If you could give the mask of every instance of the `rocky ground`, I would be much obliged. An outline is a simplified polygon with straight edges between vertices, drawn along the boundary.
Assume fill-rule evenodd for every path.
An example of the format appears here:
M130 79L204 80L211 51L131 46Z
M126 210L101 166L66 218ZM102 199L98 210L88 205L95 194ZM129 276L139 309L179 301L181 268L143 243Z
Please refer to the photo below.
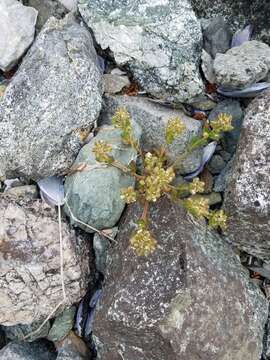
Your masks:
M114 0L0 0L0 360L81 360L85 359L120 360L270 360L270 214L270 27L269 23L270 7L268 0L248 1L170 0ZM179 155L187 152L190 142L210 129L219 115L226 114L231 117L233 130L222 134L220 141L189 151L176 168L175 183L187 185L196 175L205 183L202 198L207 200L212 210L223 209L227 216L227 227L223 231L209 229L205 220L192 217L184 208L163 196L151 206L149 228L157 242L156 250L147 256L136 256L129 241L142 210L140 202L126 206L120 189L135 186L135 178L117 168L96 161L95 149L100 140L114 145L111 154L121 165L142 167L140 156L130 144L124 146L119 130L113 127L112 117L120 106L130 113L134 136L143 153L162 146L166 127L171 118L181 118L185 130L166 148L167 161L176 164Z

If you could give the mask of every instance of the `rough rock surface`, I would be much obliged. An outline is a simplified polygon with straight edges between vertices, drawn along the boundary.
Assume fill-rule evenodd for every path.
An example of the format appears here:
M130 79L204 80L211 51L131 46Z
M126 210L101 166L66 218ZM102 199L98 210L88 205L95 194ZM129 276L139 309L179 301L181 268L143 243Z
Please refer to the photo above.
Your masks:
M248 253L256 256L270 263L270 219L269 215L270 209L270 184L269 180L270 166L270 145L269 141L270 125L270 92L268 91L252 101L247 110L243 123L239 142L235 158L230 176L227 182L227 190L225 194L225 209L228 214L229 218L227 235L229 240Z
M198 69L200 60L202 39L200 24L195 15L188 0L177 1L173 0L144 0L137 2L130 0L125 1L119 0L115 1L107 0L79 0L78 5L80 13L93 32L98 44L104 49L110 49L118 65L127 66L144 89L153 95L159 97L169 98L180 101L186 101L202 92L202 84Z
M74 322L74 317L76 312L76 308L77 307L73 306L69 308L64 310L62 314L61 314L55 319L47 337L47 339L53 342L59 341L66 337L71 330L73 326Z
M53 360L57 357L53 352L49 351L45 344L40 341L30 344L28 343L12 342L7 345L2 349L0 351L0 360Z
M143 359L152 360L233 360L256 360L261 357L263 332L267 316L268 306L265 297L259 289L249 282L248 273L242 268L238 258L227 244L216 235L207 231L204 224L198 224L191 220L181 208L162 198L151 210L150 227L158 242L158 247L154 253L146 258L136 256L129 245L129 238L134 229L136 219L140 216L142 211L137 204L128 208L117 239L117 244L110 253L111 259L101 301L96 311L93 331L99 345L102 360L120 359L125 360Z
M82 148L73 166L81 164L85 164L86 166L83 171L76 172L66 178L65 187L66 200L68 204L64 207L66 214L70 216L69 206L74 216L81 221L89 225L98 229L111 228L116 224L120 217L125 206L125 202L121 198L120 189L134 185L134 178L128 176L118 169L108 165L96 162L95 157L92 151L93 147L96 142L101 140L107 142L113 146L113 150L109 153L121 163L126 166L132 161L136 160L137 155L134 149L123 144L121 140L121 134L119 130L115 129L111 126L106 126L101 129L96 137ZM71 216L71 221L86 231L91 232L91 229L75 221ZM137 132L135 132L135 138L140 139L140 130L137 126Z
M49 321L44 324L40 331L37 331L40 326L43 322L44 321L39 321L29 324L25 325L17 324L19 325L9 326L2 326L5 332L6 337L10 340L14 341L22 341L22 339L32 333L34 335L27 337L26 341L27 341L31 342L41 338L46 338L49 332L51 326Z
M90 33L85 27L79 25L71 15L62 20L51 18L41 32L26 56L18 71L7 88L4 97L0 104L0 176L15 177L22 176L37 179L60 173L71 166L83 142L80 130L89 128L97 118L101 107L101 97L102 91L100 71L97 64L97 58Z
M35 26L38 12L33 8L25 6L16 0L1 0L0 5L0 68L4 71L8 71L15 65L31 44L33 41L35 33Z
M243 88L265 78L270 70L270 47L266 44L254 40L252 41L246 42L240 46L235 47L229 50L224 54L218 54L215 59L214 64L214 69L216 77L216 83L226 88L233 89Z
M254 27L254 34L255 38L267 42L270 46L270 24L268 20L270 16L269 0L229 0L190 0L196 15L200 18L212 18L218 16L222 16L234 31L238 30L248 24L252 24Z
M222 16L219 16L210 20L203 30L203 42L204 48L214 59L217 53L225 53L230 47L231 42L232 34L229 27L224 20Z
M59 237L57 214L55 210L39 200L19 199L4 194L0 196L0 255L1 259L0 272L0 323L4 325L29 324L47 317L62 299L60 272ZM70 230L68 224L62 219L64 278L69 306L79 300L85 293L89 278L88 258L86 244L82 243L78 246L74 232Z
M70 11L75 11L77 7L77 0L57 0L61 3Z
M142 97L116 96L104 96L104 102L99 122L102 124L110 124L112 116L118 107L125 107L128 111L131 117L135 123L139 124L142 129L142 138L141 145L144 150L148 151L161 146L164 145L165 128L169 119L178 117L182 120L186 127L186 129L181 136L177 137L173 144L168 147L168 155L171 160L175 160L178 155L181 154L192 137L201 134L201 123L198 121L185 115L182 111L170 109L152 102ZM183 173L189 173L195 170L199 167L201 159L201 154L199 150L189 155L183 162L179 170Z

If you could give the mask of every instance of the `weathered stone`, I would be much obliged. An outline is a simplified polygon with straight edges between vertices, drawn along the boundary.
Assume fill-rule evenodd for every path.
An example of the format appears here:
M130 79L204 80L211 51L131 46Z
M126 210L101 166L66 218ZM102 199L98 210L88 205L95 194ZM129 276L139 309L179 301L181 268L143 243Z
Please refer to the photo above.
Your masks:
M204 48L214 59L217 53L224 53L230 48L231 42L232 34L228 25L224 20L223 16L218 16L218 17L211 19L203 30L203 42Z
M107 261L107 257L108 251L110 247L110 240L106 238L98 233L95 233L93 240L93 245L95 256L95 260L96 270L104 275L105 275L106 271ZM116 227L112 229L112 233L109 235L114 238L118 232L118 228Z
M225 54L218 54L214 61L214 68L217 84L229 89L236 89L243 88L265 78L270 70L270 47L266 44L254 40L252 41L246 42L241 45L228 50Z
M47 339L54 342L57 341L62 340L71 330L73 326L74 322L74 318L76 310L76 306L73 306L68 309L65 309L62 314L61 314L55 319L51 329L50 330Z
M269 180L270 166L270 145L269 141L270 125L270 92L268 91L263 94L252 101L247 110L243 123L239 142L232 169L227 182L227 190L225 194L225 209L229 216L227 236L229 240L247 252L264 260L270 264L270 231L269 233L270 219L269 215L270 207L270 184Z
M6 192L9 196L12 196L18 199L19 198L25 198L25 197L33 199L37 199L38 197L38 193L37 186L33 185L25 185L21 186L18 186L9 188Z
M201 67L204 75L207 81L212 84L215 84L216 80L213 65L213 60L211 56L204 50L203 49L201 60L202 60Z
M259 359L262 351L262 338L268 310L267 302L262 292L249 282L248 273L241 265L239 259L233 252L230 247L215 234L208 231L203 223L198 223L188 217L183 209L163 198L150 209L150 228L159 245L154 253L145 258L136 256L130 247L129 239L134 229L136 220L141 216L142 208L137 204L128 208L117 238L117 243L111 252L111 260L101 300L96 311L93 332L98 341L102 360L120 359L125 360L143 359L152 360L195 360L224 359L250 360Z
M150 151L163 145L165 140L165 128L169 119L179 117L185 125L186 129L168 148L167 155L173 161L185 150L187 145L193 136L200 136L202 127L200 122L187 116L181 111L168 108L154 103L142 97L116 96L105 96L103 107L99 121L100 124L110 124L112 115L113 115L118 107L125 107L128 111L133 121L139 125L142 129L142 136L141 145L144 151ZM201 160L201 152L198 150L187 156L185 160L181 164L179 171L183 173L189 173L195 170L199 167Z
M57 0L61 3L70 11L75 11L77 7L77 0Z
M111 74L105 74L103 75L104 85L104 92L110 94L116 94L120 92L123 88L130 85L130 82L127 76L122 76Z
M217 192L224 192L226 187L226 184L230 176L231 169L232 167L233 159L231 159L217 177L216 177L214 185L214 191Z
M67 337L61 341L57 343L56 344L56 345L58 352L57 360L87 360L92 359L92 357L89 350L85 344L82 339L77 336L71 331Z
M187 101L202 92L202 83L198 69L200 60L202 39L200 24L195 15L188 0L177 1L171 0L158 0L154 1L148 0L143 0L139 2L118 0L113 2L109 0L78 0L78 7L82 16L92 30L97 41L101 48L111 50L118 66L128 66L135 78L146 91L155 96L178 101Z
M200 180L204 182L204 193L206 194L211 193L213 189L214 179L212 175L209 170L205 167L203 171L200 175Z
M0 360L56 360L56 354L49 350L45 343L39 341L37 342L29 343L15 342L11 342L2 349L0 351Z
M44 320L63 298L61 288L58 221L56 211L39 200L33 200L26 198L17 200L7 194L0 195L0 256L1 260L0 273L0 323L7 326L19 324L30 324L36 321ZM67 297L66 307L79 300L85 293L89 279L88 253L86 244L81 243L79 248L74 232L70 230L68 225L62 218L63 253L64 269L64 279ZM59 310L63 309L63 305Z
M112 228L116 224L120 217L125 206L125 202L121 198L121 189L134 185L135 181L131 176L125 174L120 170L112 166L100 163L95 160L95 156L92 150L95 143L101 140L111 144L113 148L110 154L123 165L128 166L132 161L136 160L137 155L134 149L122 143L120 130L115 129L111 126L107 126L102 128L96 137L82 148L75 162L75 166L78 164L86 164L85 170L76 173L66 178L65 187L66 200L68 205L64 207L66 214L70 216L70 208L74 216L81 221L97 229ZM71 222L88 232L93 232L89 228L81 223L75 221L71 215ZM136 139L140 140L140 130L138 127L134 134Z
M254 27L254 37L270 44L270 25L268 20L270 16L269 0L239 0L235 1L229 0L191 0L191 3L196 14L200 18L205 18L210 19L217 16L222 16L233 31L239 30L248 24L252 24Z
M83 142L81 129L88 129L95 121L99 114L102 100L101 74L97 64L97 57L89 31L83 26L79 25L71 15L62 20L51 18L40 33L8 87L0 104L0 177L13 177L22 176L37 179L61 173L69 168L73 162Z
M6 336L9 340L16 341L23 341L25 336L28 336L26 340L27 341L31 342L41 338L46 338L49 332L50 328L50 323L49 321L44 324L40 330L41 331L37 331L42 323L44 322L42 321L38 321L40 322L34 322L31 324L23 325L20 324L12 326L3 326ZM29 336L28 335L33 333L33 335Z
M67 13L67 11L63 5L58 2L60 1L54 0L26 0L24 1L25 5L35 8L38 12L36 27L39 32L49 18L53 16L54 17L58 19L60 19L64 17Z
M208 170L213 174L218 174L223 170L226 165L225 161L223 159L220 155L216 154L211 158L211 159L207 165Z
M0 5L0 68L4 71L8 71L15 65L31 44L33 41L35 33L35 26L38 12L33 8L25 6L16 0L1 0Z
M217 106L213 109L209 115L209 121L215 120L218 115L223 113L232 116L232 123L233 129L229 132L224 133L222 137L222 143L225 150L231 153L234 153L239 139L243 118L244 114L241 107L239 102L236 100L227 99L217 104Z

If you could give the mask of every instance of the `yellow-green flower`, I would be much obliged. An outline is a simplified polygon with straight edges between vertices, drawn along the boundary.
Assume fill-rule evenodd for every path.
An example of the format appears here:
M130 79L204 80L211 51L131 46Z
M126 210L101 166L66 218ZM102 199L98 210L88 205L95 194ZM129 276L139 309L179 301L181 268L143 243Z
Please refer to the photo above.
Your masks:
M201 218L208 217L209 213L209 201L206 199L200 196L192 196L188 198L183 200L182 203L186 210L192 215L197 218Z
M141 226L140 225L137 231L136 231L132 237L131 236L130 243L132 248L138 256L147 256L153 252L155 251L157 242L156 241L152 236L149 230L148 230Z
M227 132L232 130L233 129L232 122L232 116L224 113L220 113L215 120L211 121L211 126L214 132L216 133Z
M204 188L205 186L204 182L200 181L199 178L194 178L192 182L189 185L189 192L193 195L195 195L197 193L202 193L204 192Z
M96 141L94 145L92 150L95 156L96 161L100 162L111 163L112 163L113 159L108 153L112 150L112 146L108 143L102 140L98 141Z
M216 228L215 229L219 227L223 230L226 230L227 226L227 216L224 211L225 210L220 210L218 211L211 211L208 218L209 222L209 226L212 228Z
M185 126L181 120L180 118L173 118L168 121L165 132L165 140L167 145L172 144L172 143L176 137L180 135L185 130Z
M121 189L121 198L128 204L132 204L130 203L136 202L137 198L137 196L136 192L133 188L132 186L129 187Z

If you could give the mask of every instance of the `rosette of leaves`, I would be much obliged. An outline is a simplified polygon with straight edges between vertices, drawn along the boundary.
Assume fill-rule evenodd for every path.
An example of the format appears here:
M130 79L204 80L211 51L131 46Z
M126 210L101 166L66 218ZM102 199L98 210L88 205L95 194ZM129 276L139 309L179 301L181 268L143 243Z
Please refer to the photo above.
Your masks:
M121 198L128 204L138 201L143 204L143 213L137 223L137 228L130 240L131 246L138 256L147 256L155 250L158 241L153 237L149 229L148 213L150 204L156 201L163 196L168 196L171 200L180 204L194 217L207 219L210 227L223 230L226 228L226 216L223 210L209 210L208 200L197 194L204 193L204 183L197 178L195 178L191 181L176 186L172 185L176 175L175 169L178 162L183 160L188 153L199 147L204 146L211 140L218 140L223 132L232 130L231 124L232 118L225 114L221 114L203 130L202 136L192 139L186 150L174 163L170 163L166 156L167 148L186 128L180 118L174 118L169 120L165 129L164 136L164 146L159 149L144 153L141 149L138 143L134 140L130 115L125 108L119 108L112 118L112 124L121 131L121 135L123 143L132 147L136 150L141 159L141 165L138 170L133 163L127 167L116 160L109 154L112 148L111 144L102 141L96 142L93 151L98 162L103 162L135 177L136 181L135 188L131 187L122 189L121 194Z

